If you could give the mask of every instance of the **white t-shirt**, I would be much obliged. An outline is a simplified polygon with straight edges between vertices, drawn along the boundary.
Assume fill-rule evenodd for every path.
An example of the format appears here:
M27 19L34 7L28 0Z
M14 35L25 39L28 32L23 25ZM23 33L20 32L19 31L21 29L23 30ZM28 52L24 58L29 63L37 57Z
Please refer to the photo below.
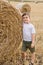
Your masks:
M23 40L26 41L32 41L32 34L36 33L35 30L34 26L32 25L34 24L28 23L30 24L24 23L23 24Z

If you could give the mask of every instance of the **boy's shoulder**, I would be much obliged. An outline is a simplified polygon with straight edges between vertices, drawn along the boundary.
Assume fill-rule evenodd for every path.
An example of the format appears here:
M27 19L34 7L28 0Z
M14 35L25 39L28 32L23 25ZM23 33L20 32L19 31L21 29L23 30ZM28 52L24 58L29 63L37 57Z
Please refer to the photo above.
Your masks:
M30 24L24 23L23 24L32 28L34 27L33 23L28 23Z
M30 25L31 27L35 27L34 26L31 22Z

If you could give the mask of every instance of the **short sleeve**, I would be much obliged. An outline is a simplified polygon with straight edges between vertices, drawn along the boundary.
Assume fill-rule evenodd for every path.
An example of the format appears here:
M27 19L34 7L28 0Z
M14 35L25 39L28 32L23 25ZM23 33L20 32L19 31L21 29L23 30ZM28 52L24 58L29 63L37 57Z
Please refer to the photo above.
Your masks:
M36 33L35 27L33 25L31 31L32 34Z

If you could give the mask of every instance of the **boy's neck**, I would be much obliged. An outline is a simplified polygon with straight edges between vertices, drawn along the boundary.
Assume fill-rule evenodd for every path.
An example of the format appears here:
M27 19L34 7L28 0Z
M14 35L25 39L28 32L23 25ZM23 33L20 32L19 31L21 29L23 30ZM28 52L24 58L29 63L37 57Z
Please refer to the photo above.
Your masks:
M25 22L23 23L29 24L31 22Z

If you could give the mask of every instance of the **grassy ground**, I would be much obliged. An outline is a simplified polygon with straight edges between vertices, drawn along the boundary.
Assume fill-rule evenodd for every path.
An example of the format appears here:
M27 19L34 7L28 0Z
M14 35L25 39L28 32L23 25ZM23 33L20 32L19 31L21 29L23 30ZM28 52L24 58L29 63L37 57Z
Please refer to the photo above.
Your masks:
M43 3L35 4L35 3L29 3L29 2L26 3L30 4L31 7L31 14L30 15L31 15L31 20L35 27L36 28L36 61L35 61L35 65L37 64L37 65L43 65ZM14 51L14 48L13 48L15 46L11 45L11 46L9 45L9 47L7 47L8 53L6 52L6 48L4 48L4 44L0 44L0 45L3 45L3 47L0 47L1 48L1 50L3 50L4 51L2 55L2 51L1 53L0 56L2 56L4 58L0 61L0 65L23 65L23 62L21 58L21 45L22 45L22 43L20 45L17 51L17 53L16 50ZM16 8L18 8L20 10L21 6L23 3L20 3L20 2L10 2L10 3L14 7L16 6ZM30 59L30 53L28 49L27 52L26 52L28 56L28 60L26 60L25 64L28 65L28 63ZM12 52L10 52L10 48ZM16 52L16 54L14 55L14 53ZM6 53L4 54L4 53ZM20 6L19 5L20 5ZM12 44L12 43L11 44ZM7 45L7 44L6 44ZM12 48L11 48L12 47ZM9 53L10 52L10 53ZM0 58L1 58L1 57ZM2 61L2 62L1 62Z
M33 24L35 25L35 28L36 28L36 61L35 61L35 65L37 64L37 65L43 65L43 24L42 23L43 23L43 3L42 4L39 3L39 4L36 5L36 4L33 3L27 3L30 4L32 10L31 10L31 14L30 15L31 15L31 20ZM28 63L29 61L26 61L26 63L25 64L28 65ZM29 54L27 50L27 53L29 58ZM21 65L23 64L21 63ZM19 56L20 59L20 56ZM22 4L22 3L21 3ZM20 53L20 52L19 52ZM21 55L21 54L20 55Z

